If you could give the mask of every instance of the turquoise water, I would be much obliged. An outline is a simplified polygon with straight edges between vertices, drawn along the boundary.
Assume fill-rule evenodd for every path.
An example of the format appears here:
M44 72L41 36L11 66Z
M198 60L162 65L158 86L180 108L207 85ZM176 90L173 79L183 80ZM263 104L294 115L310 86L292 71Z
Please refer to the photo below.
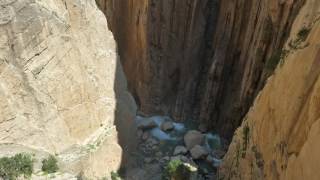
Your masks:
M168 120L174 121L167 116L153 116L148 118L149 119L153 120L157 125L157 127L150 130L150 134L155 138L158 140L163 142L163 144L169 144L182 145L183 143L183 137L185 133L189 130L192 130L197 129L198 125L196 122L192 121L188 121L185 123L178 123L174 122L174 130L169 132L162 131L160 127L162 123ZM219 135L214 133L209 132L205 134L205 142L204 146L209 150L213 150L221 148L221 140ZM137 121L140 121L144 119L144 117L138 116L136 117ZM166 143L164 142L169 141Z

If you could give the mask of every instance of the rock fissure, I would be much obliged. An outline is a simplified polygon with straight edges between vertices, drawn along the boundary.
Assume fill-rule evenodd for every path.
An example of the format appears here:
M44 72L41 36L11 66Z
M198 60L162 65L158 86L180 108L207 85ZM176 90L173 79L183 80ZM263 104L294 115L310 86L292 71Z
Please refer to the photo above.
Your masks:
M319 26L320 2L316 0L173 0L80 0L70 1L0 0L0 179L24 178L35 179L112 179L147 180L172 179L176 180L249 179L273 179L277 180L296 179L319 179L319 137L320 73ZM27 163L28 173L17 166L22 163Z

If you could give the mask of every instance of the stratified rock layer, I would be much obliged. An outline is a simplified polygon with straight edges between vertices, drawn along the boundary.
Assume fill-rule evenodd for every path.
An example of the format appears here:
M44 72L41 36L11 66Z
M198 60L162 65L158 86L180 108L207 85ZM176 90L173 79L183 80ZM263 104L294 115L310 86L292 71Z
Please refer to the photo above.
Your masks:
M224 161L223 165L220 171L220 178L229 179L265 179L298 180L302 179L315 180L319 179L320 175L320 158L319 154L320 148L320 135L319 131L320 125L320 24L320 2L316 0L307 0L304 6L295 21L292 28L288 42L285 48L286 56L282 60L284 64L279 66L272 77L271 76L263 90L258 96L253 106L247 115L241 127L237 130Z
M61 170L76 174L82 171L84 176L93 177L108 176L110 171L118 169L122 158L122 151L118 143L118 137L114 124L126 120L126 125L130 125L136 110L135 103L126 89L126 82L121 67L117 62L117 55L115 42L112 34L107 27L107 22L103 14L97 8L94 0L56 1L51 0L45 1L26 0L22 1L9 0L0 0L0 80L0 152L1 156L11 155L20 152L30 152L35 153L37 157L48 153L57 155Z

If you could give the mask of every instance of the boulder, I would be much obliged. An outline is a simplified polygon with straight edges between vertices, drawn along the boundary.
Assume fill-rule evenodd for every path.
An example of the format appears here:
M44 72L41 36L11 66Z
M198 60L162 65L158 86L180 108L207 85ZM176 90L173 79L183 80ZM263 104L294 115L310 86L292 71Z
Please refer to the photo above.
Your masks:
M218 150L213 150L212 154L214 158L218 159L222 159L224 156L226 152L220 149L216 149Z
M168 156L164 156L166 157L161 158L161 161L167 162L170 161L170 157Z
M160 152L156 152L156 157L162 157L163 155L163 153L159 151Z
M204 137L206 137L200 132L195 130L191 130L187 132L184 137L184 142L188 150L192 149L194 146L198 145L202 145L204 141Z
M187 153L189 151L183 146L176 146L174 150L173 155L178 155L182 154L183 155Z
M197 159L201 159L206 158L206 157L209 153L205 148L199 145L197 145L193 147L190 151L192 158L196 160Z
M181 161L181 155L176 155L178 156L174 156L170 157L170 160L173 161Z
M152 129L158 126L157 125L152 119L144 118L146 119L141 119L141 121L137 124L137 128L143 130L147 130Z
M144 162L148 164L152 162L152 158L146 157L145 159L144 157Z
M155 139L151 137L147 140L147 142L146 143L152 146L154 145L158 145L159 143L160 142Z
M140 128L137 132L137 134L138 138L142 138L143 132Z
M149 138L150 134L148 132L144 132L142 136L142 140L145 141Z
M186 156L180 155L180 159L182 162L189 163L190 161L190 159Z
M174 125L172 121L166 121L162 123L161 126L161 130L166 131L170 131L174 129Z

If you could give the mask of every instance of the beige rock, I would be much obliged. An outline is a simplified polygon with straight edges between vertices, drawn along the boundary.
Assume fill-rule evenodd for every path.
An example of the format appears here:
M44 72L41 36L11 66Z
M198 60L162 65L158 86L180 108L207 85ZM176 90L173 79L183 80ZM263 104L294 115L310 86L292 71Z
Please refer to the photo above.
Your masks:
M200 132L195 130L191 130L187 132L184 137L184 142L188 150L192 149L195 145L202 145L204 142L204 138L205 136Z
M152 119L148 118L143 118L138 124L138 126L137 124L138 129L145 130L147 130L157 127L157 125Z
M183 146L176 146L174 150L173 155L178 155L182 154L182 155L187 153L189 151Z
M169 121L166 121L161 124L161 129L164 131L170 131L174 129L174 127L173 122Z
M257 97L253 106L247 115L242 125L237 131L234 137L227 153L223 161L220 173L223 177L230 179L265 179L294 180L306 179L311 180L319 179L320 175L320 158L319 154L320 148L319 134L320 122L320 38L320 23L319 18L320 6L319 1L313 0L307 0L304 6L299 13L293 25L286 47L290 52L284 60L284 64L278 67L274 74L268 81L264 88ZM305 34L305 40L298 36L304 28L309 28L311 32ZM291 44L300 38L299 43ZM236 161L239 163L232 163Z
M205 148L199 145L197 145L193 147L190 151L192 158L196 160L199 159L201 159L206 158L206 157L209 153Z
M119 63L114 39L112 34L108 29L105 17L97 8L94 0L58 1L35 1L31 0L17 1L1 0L0 17L0 145L5 146L11 150L0 149L1 156L5 156L7 152L15 153L25 149L31 149L36 153L46 153L57 154L60 160L61 170L73 174L83 171L84 175L92 178L109 176L110 172L119 168L123 154L117 139L133 140L134 135L128 136L134 129L132 125L136 107L131 95L126 91L126 81ZM127 130L127 134L119 133L119 138L114 124L121 124L122 120L132 128ZM15 144L18 148L14 148Z

